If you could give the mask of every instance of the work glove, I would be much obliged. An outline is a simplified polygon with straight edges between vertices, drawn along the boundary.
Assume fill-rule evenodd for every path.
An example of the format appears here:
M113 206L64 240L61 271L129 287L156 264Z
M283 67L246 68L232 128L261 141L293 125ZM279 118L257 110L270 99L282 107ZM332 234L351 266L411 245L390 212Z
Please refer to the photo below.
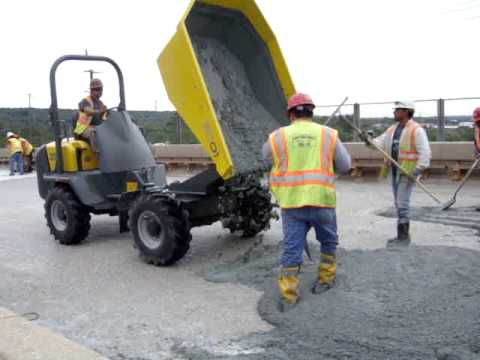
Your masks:
M372 139L370 135L367 132L363 131L359 134L359 138L368 146L370 146L372 143Z
M479 150L475 144L474 150L474 154L475 158L479 158L480 156L480 148Z
M424 169L417 168L413 171L412 175L417 179L420 180L423 175L424 171Z

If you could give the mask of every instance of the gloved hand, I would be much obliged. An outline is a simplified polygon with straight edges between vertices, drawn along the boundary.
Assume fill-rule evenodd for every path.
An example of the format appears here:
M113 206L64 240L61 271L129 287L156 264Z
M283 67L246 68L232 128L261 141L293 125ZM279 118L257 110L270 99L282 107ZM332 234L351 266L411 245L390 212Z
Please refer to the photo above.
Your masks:
M370 136L367 132L363 131L359 134L359 138L368 146L371 145L372 141L371 137Z
M412 174L412 175L418 179L420 179L422 177L424 170L419 168L416 168Z
M474 154L475 158L479 158L480 156L480 150L475 146L474 150Z

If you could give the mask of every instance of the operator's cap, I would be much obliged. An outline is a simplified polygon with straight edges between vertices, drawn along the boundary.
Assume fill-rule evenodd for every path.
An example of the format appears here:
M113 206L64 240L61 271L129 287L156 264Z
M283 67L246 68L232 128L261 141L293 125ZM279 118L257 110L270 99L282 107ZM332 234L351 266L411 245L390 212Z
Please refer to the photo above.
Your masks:
M16 135L14 133L9 131L9 132L6 133L6 137L7 139L11 137L13 137Z
M404 109L415 110L415 106L414 102L406 100L402 100L404 101L396 101L395 100L393 109Z
M103 84L101 80L96 78L92 79L91 78L90 85L90 89L92 89L103 88Z

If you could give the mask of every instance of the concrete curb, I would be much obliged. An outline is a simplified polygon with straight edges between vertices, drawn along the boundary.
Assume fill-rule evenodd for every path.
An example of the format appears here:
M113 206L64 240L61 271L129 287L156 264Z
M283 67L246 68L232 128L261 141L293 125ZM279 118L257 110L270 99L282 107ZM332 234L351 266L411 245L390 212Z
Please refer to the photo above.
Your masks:
M95 352L77 344L67 339L60 335L53 333L50 329L35 324L6 309L0 307L0 360L107 360L108 359Z

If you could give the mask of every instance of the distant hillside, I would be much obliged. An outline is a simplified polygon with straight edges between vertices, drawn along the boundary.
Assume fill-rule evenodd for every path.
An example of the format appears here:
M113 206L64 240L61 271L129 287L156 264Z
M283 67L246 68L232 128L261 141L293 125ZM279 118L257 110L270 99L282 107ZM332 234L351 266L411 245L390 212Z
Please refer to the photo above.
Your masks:
M2 137L6 131L12 131L20 134L28 139L36 146L53 140L53 133L50 128L49 115L48 109L26 108L0 108L0 133ZM147 138L151 143L162 142L176 143L177 139L177 123L180 118L176 112L168 111L128 111L133 120L138 126L143 127ZM184 143L196 143L196 139L186 126L182 124L182 139ZM60 109L60 119L65 120L71 129L71 120L75 110L67 109Z
M20 134L28 139L36 146L51 141L54 133L50 130L48 109L26 108L0 108L0 137L4 136L5 132L10 130ZM130 116L143 130L149 142L177 143L177 124L180 119L177 113L172 111L129 111ZM445 133L447 141L458 141L473 140L473 129L461 126L464 123L470 124L471 120L469 116L447 116ZM362 118L361 123L362 128L372 130L378 135L394 122L392 118ZM354 138L352 131L346 123L338 118L334 118L329 125L338 130L343 141L350 141ZM415 119L426 125L427 130L430 140L435 141L437 136L437 131L435 127L437 123L436 117L424 117ZM183 143L198 143L196 139L184 123L180 120L181 128L181 138ZM74 111L70 109L60 109L60 118L71 126L71 121ZM315 117L315 121L322 123L326 122L327 117Z

